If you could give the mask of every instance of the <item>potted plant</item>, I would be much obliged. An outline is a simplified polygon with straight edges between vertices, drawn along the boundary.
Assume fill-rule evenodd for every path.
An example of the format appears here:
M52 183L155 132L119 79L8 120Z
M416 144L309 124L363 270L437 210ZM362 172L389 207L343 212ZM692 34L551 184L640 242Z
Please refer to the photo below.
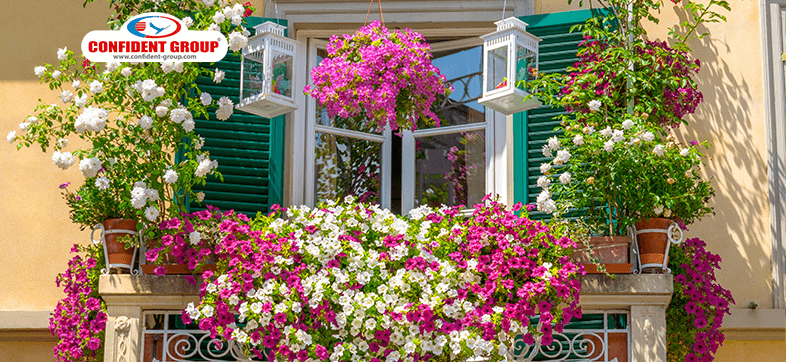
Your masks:
M641 24L643 19L657 20L651 12L662 5L662 1L647 1L642 7L627 0L609 1L608 17L591 19L582 27L585 39L580 45L578 62L564 74L538 74L529 84L534 94L546 104L565 108L569 112L561 117L561 126L554 130L561 134L550 139L543 147L543 155L552 159L541 166L542 177L537 182L543 189L537 200L538 210L563 216L582 215L589 236L625 236L630 226L646 231L661 228L654 239L663 248L658 252L651 252L648 246L638 246L639 256L649 260L643 263L664 265L668 229L677 234L678 228L671 227L672 221L657 220L665 217L687 224L712 212L707 203L713 192L709 182L701 177L702 149L709 145L705 142L680 143L672 129L687 123L685 116L693 112L703 98L693 77L698 71L701 63L690 59L687 40L706 35L695 33L700 23L722 21L724 17L713 10L717 5L728 9L728 3L721 1L706 7L688 1L691 15L683 33L672 27L675 44L645 40L646 33ZM625 256L622 241L594 238L589 241L603 241L600 250L615 251L612 256ZM639 235L638 241L647 242L651 235Z

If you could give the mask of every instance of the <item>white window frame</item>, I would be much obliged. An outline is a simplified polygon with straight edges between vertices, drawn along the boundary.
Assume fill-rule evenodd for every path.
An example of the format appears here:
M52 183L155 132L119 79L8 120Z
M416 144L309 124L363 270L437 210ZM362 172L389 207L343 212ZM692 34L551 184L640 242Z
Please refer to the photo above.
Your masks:
M486 106L485 124L470 124L402 132L402 213L406 213L414 207L415 187L415 138L473 130L484 130L486 137L486 194L498 195L503 202L507 202L509 191L509 158L508 143L509 117ZM293 191L291 198L292 204L315 205L315 135L317 131L341 136L364 139L382 143L382 153L380 193L380 206L389 208L391 204L391 164L392 158L391 141L392 133L388 128L381 136L356 131L340 130L315 124L315 100L308 96L299 96L298 108L293 115L293 160L304 160L302 165L293 164L290 169L292 173L293 190L302 190L302 196ZM302 31L298 33L299 47L299 54L306 54L296 65L296 79L301 81L295 86L301 88L310 83L310 70L317 60L316 48L328 45L326 41L319 39L353 32L349 29L345 31ZM486 33L490 29L441 28L416 30L427 37L445 35L468 36L463 39L432 44L432 51L461 47L480 46L484 42L478 37Z

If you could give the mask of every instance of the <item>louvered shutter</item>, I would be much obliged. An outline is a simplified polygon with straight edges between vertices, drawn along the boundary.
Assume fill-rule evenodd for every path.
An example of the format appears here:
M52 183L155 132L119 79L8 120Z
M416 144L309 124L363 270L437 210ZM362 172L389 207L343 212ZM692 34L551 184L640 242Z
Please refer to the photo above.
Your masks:
M543 156L541 149L549 137L562 134L553 130L561 122L553 118L565 113L565 109L546 106L515 114L513 119L514 139L514 173L515 177L514 192L514 201L526 204L534 203L541 190L535 182L541 176L540 165L551 160ZM575 11L528 16L519 18L527 24L527 31L542 39L539 45L539 71L543 73L563 73L577 61L578 44L583 40L580 31L570 32L572 26L582 24L593 15L592 9ZM545 214L533 212L531 218L543 218ZM599 15L600 11L594 11L595 15Z
M204 150L209 151L211 159L217 160L219 165L218 171L222 173L224 182L210 175L205 186L195 185L194 192L205 192L205 201L200 205L193 201L190 206L191 211L204 209L207 204L226 210L234 210L252 215L258 212L268 212L271 205L282 203L283 194L284 131L285 115L269 119L236 110L227 121L217 120L214 107L209 113L209 119L196 119L196 132L205 138ZM196 81L200 91L210 93L215 101L226 95L237 105L239 98L241 56L234 56L231 52L222 60L212 65L207 63L202 66L212 69L217 68L226 72L225 79L218 85L211 78L201 77ZM253 35L253 26L269 21L277 20L250 16L246 20ZM278 20L279 24L286 26L286 20Z

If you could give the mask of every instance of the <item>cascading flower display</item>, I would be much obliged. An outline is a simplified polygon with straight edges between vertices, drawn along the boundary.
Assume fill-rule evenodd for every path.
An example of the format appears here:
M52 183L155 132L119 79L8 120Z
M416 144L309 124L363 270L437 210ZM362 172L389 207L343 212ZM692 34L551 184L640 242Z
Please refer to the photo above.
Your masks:
M183 314L184 323L197 323L201 329L241 344L249 354L261 355L267 348L278 360L384 361L419 360L447 361L486 355L492 360L504 360L515 337L522 334L525 343L552 344L552 330L560 331L572 317L582 315L578 303L580 284L575 277L583 273L582 267L569 261L567 255L575 243L566 237L558 238L544 224L517 215L520 205L511 211L489 198L475 207L472 217L461 217L457 208L432 209L426 206L415 209L405 218L378 207L359 204L350 196L342 204L326 203L313 209L302 207L278 211L251 221L244 215L210 209L166 222L161 227L172 232L169 246L149 252L148 258L169 250L196 267L205 253L215 252L218 261L216 271L204 271L200 304L190 304ZM201 245L193 248L188 245L189 234L207 219L219 226L212 237L201 234ZM541 324L528 324L528 318L539 315Z
M711 361L724 339L724 335L720 330L725 314L730 314L730 304L735 303L730 291L719 285L715 277L715 270L719 270L720 256L707 251L705 242L697 238L693 238L680 245L671 249L669 265L675 275L674 294L667 311L667 326L668 362L679 362Z
M452 90L445 78L431 62L430 48L421 34L409 30L401 31L390 31L377 21L362 27L354 35L332 36L327 47L328 55L317 67L312 69L311 76L314 86L306 86L304 91L326 107L329 117L365 117L381 129L389 124L392 129L414 129L418 120L431 121L439 125L439 118L430 108L438 95L448 95Z
M100 267L96 253L100 253L97 248L88 249L75 245L70 251L77 253L92 251L91 255L84 257L76 255L69 261L67 270L57 276L56 280L58 287L62 287L65 294L64 298L58 302L50 320L49 328L52 335L58 338L58 342L54 345L54 355L58 362L82 362L102 360L102 353L103 338L107 317L104 305L98 293L98 271Z

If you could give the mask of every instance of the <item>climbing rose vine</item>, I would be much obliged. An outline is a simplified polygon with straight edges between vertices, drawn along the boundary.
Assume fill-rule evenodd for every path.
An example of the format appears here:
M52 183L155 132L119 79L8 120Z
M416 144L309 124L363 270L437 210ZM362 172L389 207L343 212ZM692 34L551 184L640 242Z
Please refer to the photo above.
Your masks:
M412 129L418 120L432 121L439 125L439 117L430 110L438 95L447 95L452 91L445 78L431 62L430 48L422 35L408 29L402 32L398 30L390 31L377 20L363 27L352 35L332 36L327 47L328 57L310 72L314 86L306 86L304 92L310 95L326 108L330 117L337 116L343 118L363 116L381 128L388 124L395 130L399 128Z

